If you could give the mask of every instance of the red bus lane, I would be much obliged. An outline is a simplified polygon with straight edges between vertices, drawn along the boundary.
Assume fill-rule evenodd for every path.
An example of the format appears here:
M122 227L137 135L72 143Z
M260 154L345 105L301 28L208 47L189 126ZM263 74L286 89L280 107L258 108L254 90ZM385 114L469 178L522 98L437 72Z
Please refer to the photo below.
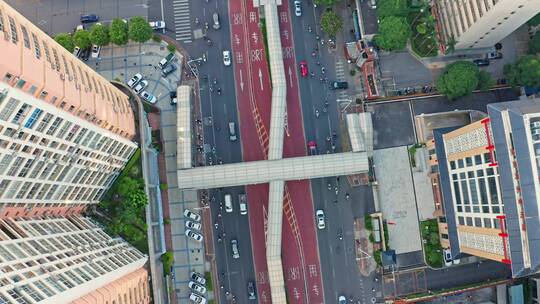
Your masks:
M231 22L231 37L233 53L235 82L238 104L244 161L265 159L267 155L271 101L271 86L262 36L259 26L258 10L253 8L251 0L229 2L229 14ZM309 185L309 181L287 182L283 224L282 256L289 303L322 303L322 287L319 276L319 263ZM268 204L268 184L247 187L249 203L249 218L258 293L260 303L271 303L265 249L266 240L265 235ZM289 128L285 142L284 153L286 157L305 155L302 121L297 86L296 71L294 67L294 58L286 58L286 68L290 65L293 78L287 80L295 84L288 88L288 100L295 100L288 105L289 119L295 123ZM302 210L301 215L293 212L298 204L297 210ZM292 36L288 46L291 52ZM306 299L306 288L310 291ZM303 211L308 205L310 211Z
M290 217L295 217L297 227L294 237L300 239L300 250L302 265L302 279L306 284L308 294L307 299L310 304L324 303L323 289L320 262L314 216L314 210L309 179L300 181L287 182L292 204L292 210L288 210L286 201L284 213ZM284 157L302 156L306 154L306 139L304 135L301 102L299 94L297 66L294 51L293 33L290 18L294 18L289 12L289 1L283 1L282 5L278 7L284 62L287 81L287 131L284 144ZM289 240L282 242L285 244L293 240Z

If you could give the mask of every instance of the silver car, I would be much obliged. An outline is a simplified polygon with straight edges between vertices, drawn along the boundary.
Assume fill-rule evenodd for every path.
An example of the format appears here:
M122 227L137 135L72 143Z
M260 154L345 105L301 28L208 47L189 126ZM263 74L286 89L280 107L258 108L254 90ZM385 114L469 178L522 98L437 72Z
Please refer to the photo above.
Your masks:
M240 257L238 247L238 241L236 239L232 239L231 242L231 246L233 255L231 256L235 259L238 259Z
M133 88L134 92L138 94L144 90L148 84L148 81L144 80L142 80Z
M193 220L197 222L200 222L201 220L201 216L199 214L192 212L188 209L186 209L183 214L184 214L185 217Z
M185 231L185 235L199 242L201 242L203 240L203 236L199 233L193 231L189 229L186 229Z
M215 13L214 11L213 16L213 28L217 30L218 29L220 28L219 16L216 11Z
M197 292L201 294L205 294L206 292L206 287L203 286L196 283L192 281L191 280L188 284L189 288L193 289L192 290Z
M142 74L138 73L132 77L127 83L127 85L131 88L132 88L143 78Z

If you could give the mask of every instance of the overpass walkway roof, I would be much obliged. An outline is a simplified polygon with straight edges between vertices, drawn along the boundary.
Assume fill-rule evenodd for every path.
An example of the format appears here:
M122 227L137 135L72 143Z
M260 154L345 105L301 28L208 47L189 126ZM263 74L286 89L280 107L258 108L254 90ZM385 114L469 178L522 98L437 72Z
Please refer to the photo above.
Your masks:
M191 86L183 85L177 88L177 155L176 159L177 161L177 168L181 169L190 168L192 167L191 124Z

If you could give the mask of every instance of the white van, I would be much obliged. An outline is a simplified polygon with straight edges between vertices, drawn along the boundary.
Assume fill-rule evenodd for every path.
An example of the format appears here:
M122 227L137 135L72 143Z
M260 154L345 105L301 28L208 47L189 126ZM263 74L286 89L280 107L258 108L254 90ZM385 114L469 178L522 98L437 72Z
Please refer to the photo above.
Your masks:
M238 195L239 199L239 206L240 214L242 215L246 215L247 213L247 203L246 194L240 194Z
M234 122L229 122L229 135L230 141L236 141L237 139L236 131L236 127Z
M232 198L231 194L225 194L224 198L225 202L225 211L229 213L234 211L233 210Z

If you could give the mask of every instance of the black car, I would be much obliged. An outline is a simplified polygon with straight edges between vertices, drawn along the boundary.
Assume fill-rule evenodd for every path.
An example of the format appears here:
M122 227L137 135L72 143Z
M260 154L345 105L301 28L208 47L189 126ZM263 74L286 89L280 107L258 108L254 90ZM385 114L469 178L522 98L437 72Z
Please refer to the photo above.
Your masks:
M256 296L255 285L252 281L249 281L247 285L248 297L249 300L256 300Z
M348 87L348 82L342 81L333 81L331 84L330 89L332 90L343 89L347 89Z
M170 94L170 104L172 105L176 105L177 103L177 92L175 91L170 91L169 96Z
M477 60L473 60L473 63L478 66L480 67L483 66L488 66L490 64L489 59L475 59Z
M166 67L162 69L161 73L163 77L166 77L177 69L176 65L172 64L167 65Z
M80 54L79 58L84 61L87 61L89 59L91 51L91 48L85 48L87 49L83 49L80 53Z
M80 20L83 23L91 23L96 22L100 19L99 18L97 15L93 14L88 14L90 15L81 15Z

